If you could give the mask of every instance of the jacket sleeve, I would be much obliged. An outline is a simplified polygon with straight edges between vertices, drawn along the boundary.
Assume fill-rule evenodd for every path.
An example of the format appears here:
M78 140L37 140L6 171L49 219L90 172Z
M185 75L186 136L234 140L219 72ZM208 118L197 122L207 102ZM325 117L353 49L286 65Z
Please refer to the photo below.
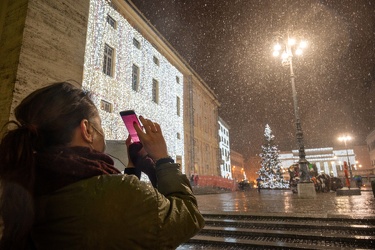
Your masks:
M156 173L158 180L158 184L159 198L158 196L159 217L161 225L161 229L159 230L160 248L165 249L175 248L180 244L187 241L203 228L205 223L203 217L199 211L196 199L193 193L189 182L186 176L180 172L180 164L166 163L156 167Z
M149 179L153 186L153 187L157 187L157 179L156 175L155 164L153 160L150 157L146 156L137 161L137 162L135 165L137 169L138 169L147 175Z
M129 173L131 174L135 174L139 180L141 176L141 172L143 172L147 175L153 186L153 187L157 187L157 179L155 171L155 164L151 158L147 156L149 155L143 156L139 153L143 146L141 143L132 143L129 147L128 151L130 158L133 163L136 169L131 171L135 171L135 173ZM126 170L125 168L125 173L130 174L126 172L127 168Z

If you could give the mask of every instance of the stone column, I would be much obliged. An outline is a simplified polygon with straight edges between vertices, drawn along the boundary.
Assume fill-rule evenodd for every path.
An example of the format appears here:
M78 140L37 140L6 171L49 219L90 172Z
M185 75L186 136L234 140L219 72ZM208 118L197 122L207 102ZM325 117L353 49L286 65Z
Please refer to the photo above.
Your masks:
M2 0L0 4L0 108L0 128L13 117L13 110L25 96L36 89L56 81L75 80L79 86L82 80L87 28L90 0L58 0L54 1L46 0Z

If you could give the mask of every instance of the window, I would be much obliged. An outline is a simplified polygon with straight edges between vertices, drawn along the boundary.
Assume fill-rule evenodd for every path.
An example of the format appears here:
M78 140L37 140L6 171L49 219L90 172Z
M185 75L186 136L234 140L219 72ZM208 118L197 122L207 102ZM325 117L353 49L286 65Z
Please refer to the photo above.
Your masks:
M115 29L116 29L116 21L109 15L107 15L107 19L106 20L109 25Z
M138 49L142 48L141 47L141 45L139 41L135 38L133 38L133 45Z
M111 103L103 100L101 100L100 105L100 109L110 113L112 113L113 109L113 107Z
M177 75L176 77L176 82L179 83L180 83L180 79Z
M180 116L180 99L177 95L176 102L177 115Z
M103 70L104 73L109 76L112 76L112 63L113 59L114 49L109 46L110 45L105 44L104 53Z
M153 62L157 65L159 66L159 59L155 56L153 56Z
M156 103L160 102L159 101L159 82L157 80L153 79L152 82L152 100Z
M139 67L137 65L133 64L132 71L132 88L134 91L138 91L139 81Z

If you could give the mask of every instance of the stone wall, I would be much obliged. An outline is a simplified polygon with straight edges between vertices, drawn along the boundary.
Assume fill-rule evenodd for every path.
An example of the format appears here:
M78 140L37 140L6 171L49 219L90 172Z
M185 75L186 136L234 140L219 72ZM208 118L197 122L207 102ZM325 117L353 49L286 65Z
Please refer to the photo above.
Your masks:
M13 93L19 61L19 56L21 49L23 33L27 10L27 0L14 1L10 0L4 0L0 2L0 97L0 127L2 128L5 123L9 120L10 109L13 98Z
M27 0L15 1L7 0L1 3L0 19L1 23L0 28L1 35L0 40L0 79L1 83L0 90L1 126L12 117L12 111L24 97L34 90L55 81L75 80L79 86L82 80L89 4L89 0L74 1L74 0L57 1L43 0Z

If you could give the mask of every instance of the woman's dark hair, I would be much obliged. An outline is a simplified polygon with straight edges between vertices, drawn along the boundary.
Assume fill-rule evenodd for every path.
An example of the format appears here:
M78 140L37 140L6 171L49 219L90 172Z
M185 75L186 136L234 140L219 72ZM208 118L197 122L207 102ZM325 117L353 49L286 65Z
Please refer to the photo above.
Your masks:
M2 194L0 206L0 210L4 225L3 235L0 245L0 249L21 249L25 247L25 243L32 225L34 218L34 211L33 194L35 175L35 154L56 146L66 146L71 142L74 129L78 127L80 123L83 119L89 119L95 117L98 113L97 109L92 101L85 91L75 87L71 83L65 82L58 82L37 90L33 92L22 101L15 109L15 115L16 121L11 121L7 125L11 123L16 125L15 129L7 131L0 143L0 175Z

